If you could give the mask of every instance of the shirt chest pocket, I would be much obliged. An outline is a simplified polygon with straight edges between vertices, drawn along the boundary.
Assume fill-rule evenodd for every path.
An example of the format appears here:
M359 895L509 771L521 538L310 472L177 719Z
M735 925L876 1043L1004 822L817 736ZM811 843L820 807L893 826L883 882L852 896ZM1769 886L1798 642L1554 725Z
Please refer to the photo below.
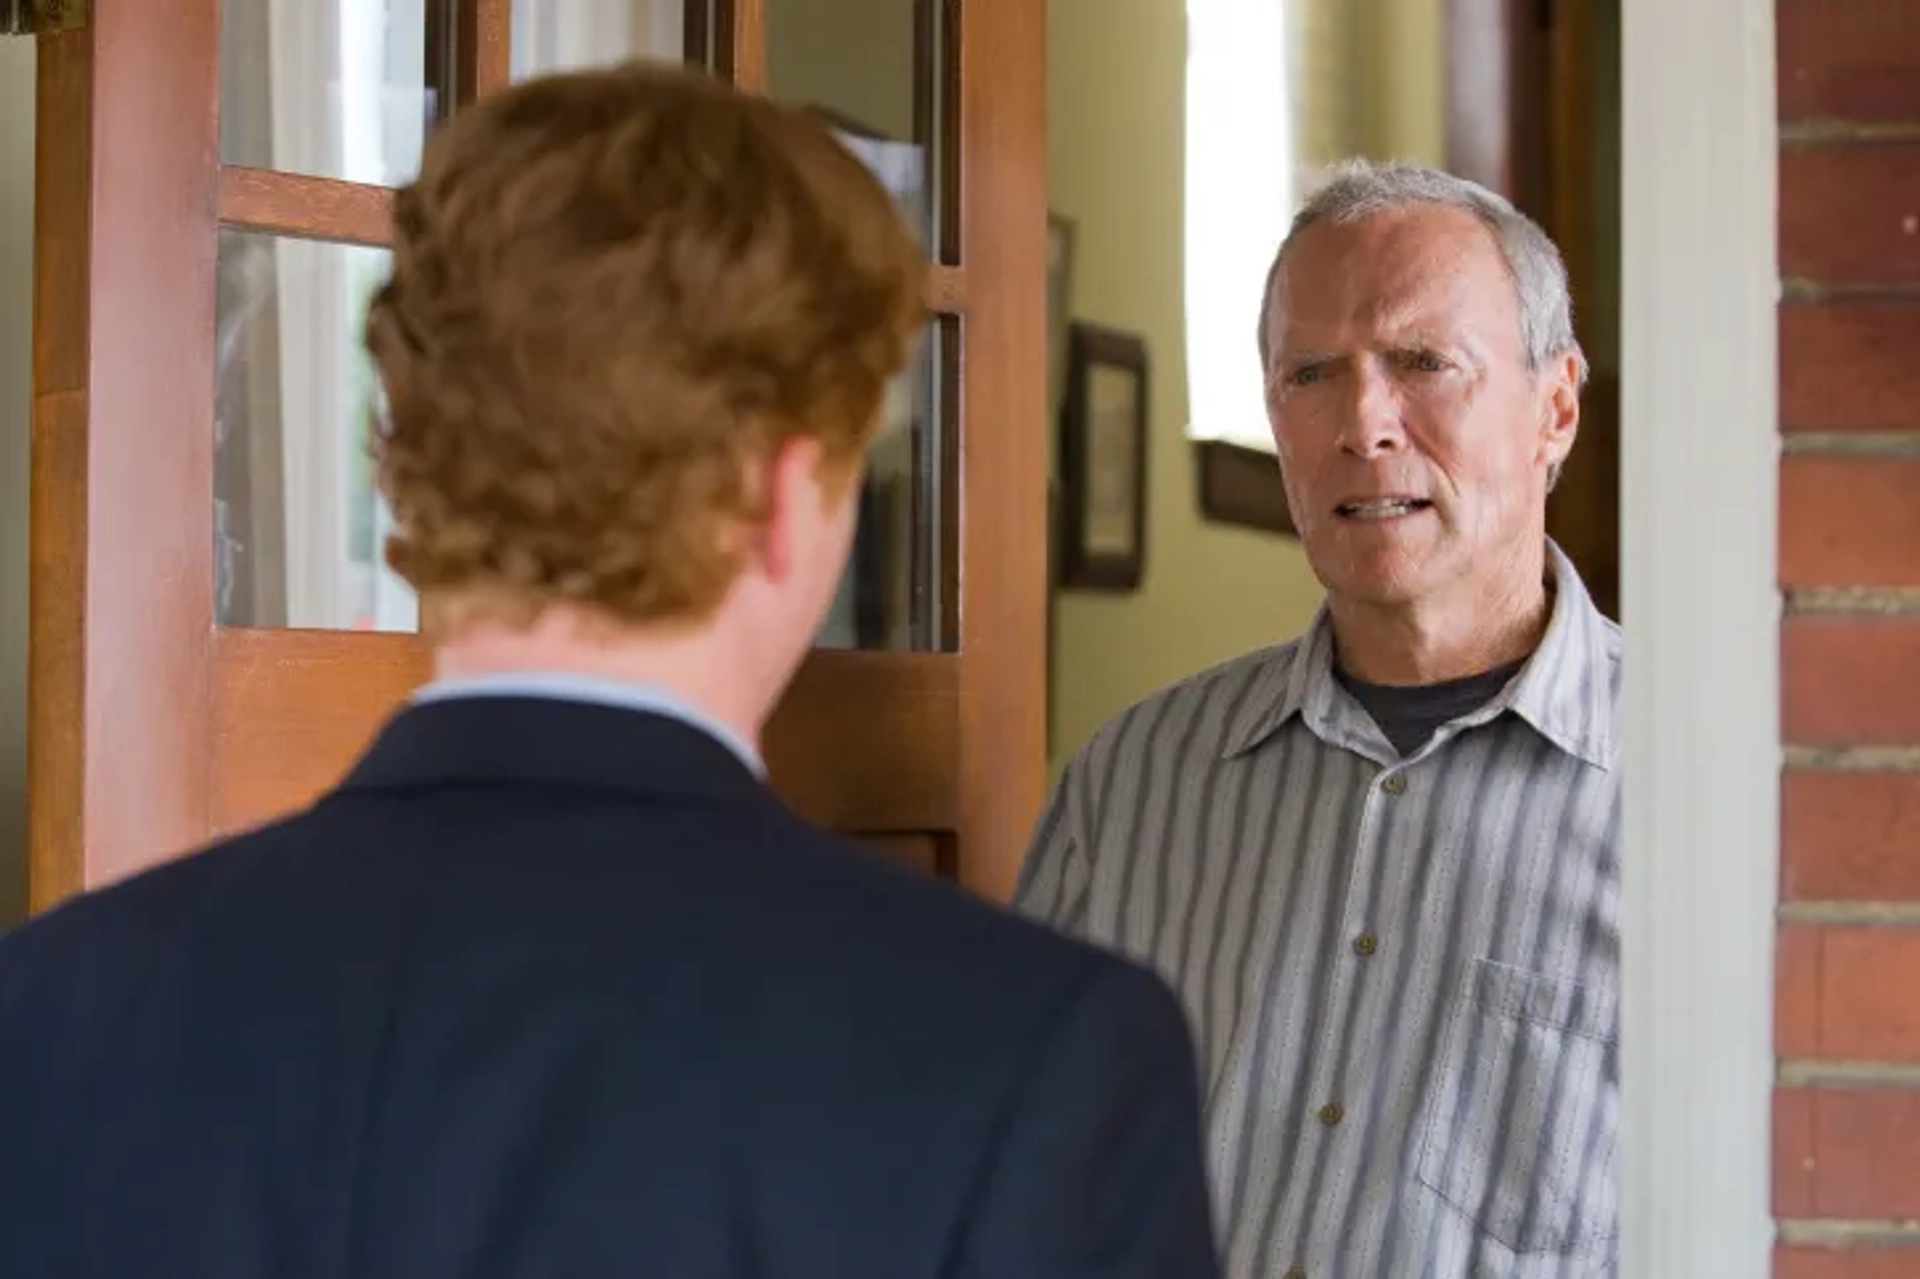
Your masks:
M1484 1234L1518 1254L1570 1253L1613 1239L1617 1233L1616 1141L1618 1114L1617 1004L1612 990L1565 982L1483 959L1474 960L1449 1019L1442 1054L1430 1079L1417 1170L1418 1180Z

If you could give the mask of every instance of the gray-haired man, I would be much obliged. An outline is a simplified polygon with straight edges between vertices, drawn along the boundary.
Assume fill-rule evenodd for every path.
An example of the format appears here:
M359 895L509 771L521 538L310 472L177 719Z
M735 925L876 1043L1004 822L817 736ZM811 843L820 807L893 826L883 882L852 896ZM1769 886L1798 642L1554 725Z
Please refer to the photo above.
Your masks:
M1327 600L1305 636L1200 674L1121 714L1077 754L1043 820L1018 894L1024 909L1151 962L1180 990L1202 1051L1216 1211L1232 1274L1248 1279L1607 1275L1616 1268L1619 640L1545 530L1545 498L1575 438L1585 366L1573 334L1565 270L1549 239L1496 194L1434 170L1353 162L1340 168L1297 217L1270 274L1259 336L1271 424L1291 509Z

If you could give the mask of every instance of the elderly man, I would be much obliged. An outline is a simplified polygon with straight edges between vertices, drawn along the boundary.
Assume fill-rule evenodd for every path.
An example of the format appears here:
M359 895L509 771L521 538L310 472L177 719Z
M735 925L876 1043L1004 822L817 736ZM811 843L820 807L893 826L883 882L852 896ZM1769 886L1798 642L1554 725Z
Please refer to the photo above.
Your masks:
M1348 163L1300 212L1270 272L1258 339L1271 425L1291 509L1327 600L1304 637L1204 672L1119 715L1079 751L1042 822L1018 894L1024 909L1154 964L1181 992L1202 1052L1216 1210L1232 1274L1252 1278L1612 1274L1616 1263L1619 639L1545 529L1546 497L1575 438L1584 365L1572 328L1565 268L1547 236L1496 194L1443 173L1405 166Z

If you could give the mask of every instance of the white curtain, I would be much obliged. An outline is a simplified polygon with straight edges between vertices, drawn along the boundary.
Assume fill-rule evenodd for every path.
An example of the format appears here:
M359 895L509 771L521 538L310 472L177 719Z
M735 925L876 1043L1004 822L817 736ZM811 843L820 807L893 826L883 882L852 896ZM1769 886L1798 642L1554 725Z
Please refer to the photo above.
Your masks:
M382 563L381 544L389 518L370 480L366 456L372 383L359 340L366 298L386 270L386 255L379 250L282 238L269 242L270 268L239 263L251 307L269 304L277 338L278 412L254 430L278 426L279 503L256 503L256 520L278 517L285 603L285 626L409 630L417 626L417 605L410 590ZM431 105L422 88L425 32L424 0L265 0L269 97L263 104L229 104L229 110L263 107L270 122L270 154L245 158L273 169L381 185L404 181L416 165Z
M279 338L281 480L286 612L285 624L296 627L341 627L353 617L347 539L349 522L343 426L351 377L347 344L349 313L340 249L319 243L280 239L273 242L274 269L271 277ZM346 125L343 115L344 25L337 5L306 0L269 0L271 167L310 174L358 176L344 169Z

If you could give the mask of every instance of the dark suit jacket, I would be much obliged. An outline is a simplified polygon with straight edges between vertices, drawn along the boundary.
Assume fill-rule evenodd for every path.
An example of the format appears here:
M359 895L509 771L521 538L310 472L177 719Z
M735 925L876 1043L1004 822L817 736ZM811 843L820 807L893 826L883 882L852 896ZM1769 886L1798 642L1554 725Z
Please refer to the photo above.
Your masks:
M67 905L0 940L0 1269L21 1279L560 1276L1068 1279L1207 1279L1214 1274L1191 1045L1177 1003L1154 977L807 828L716 740L675 719L587 703L484 697L425 704L398 715L341 788L301 815Z

